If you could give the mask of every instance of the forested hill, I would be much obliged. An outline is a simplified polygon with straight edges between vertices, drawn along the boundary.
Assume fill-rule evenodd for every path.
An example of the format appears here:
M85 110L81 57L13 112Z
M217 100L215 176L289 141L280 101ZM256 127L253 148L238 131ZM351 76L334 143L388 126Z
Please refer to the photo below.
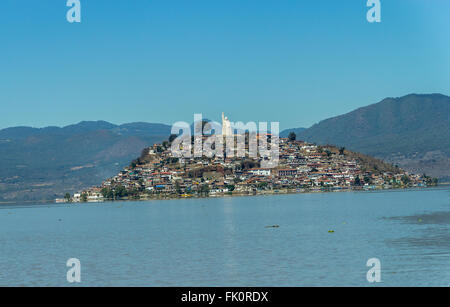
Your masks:
M399 98L387 98L378 103L370 105L340 116L324 120L308 129L298 132L297 138L320 144L333 144L387 160L415 172L423 172L443 179L450 177L450 97L439 94L420 95L412 94ZM287 135L289 130L282 132Z
M102 121L83 122L61 128L57 127L36 128L24 127L17 127L0 130L0 201L35 200L53 199L63 193L77 191L82 188L101 183L103 179L107 178L115 173L131 160L138 156L143 148L166 139L170 134L170 126L161 124L141 123L133 123L121 125L116 125Z

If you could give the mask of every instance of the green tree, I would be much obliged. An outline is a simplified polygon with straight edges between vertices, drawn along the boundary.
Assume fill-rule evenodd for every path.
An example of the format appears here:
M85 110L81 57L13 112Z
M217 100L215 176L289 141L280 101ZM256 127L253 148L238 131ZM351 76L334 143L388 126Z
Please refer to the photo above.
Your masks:
M127 195L133 198L134 199L139 199L140 194L138 189L134 188L130 189L132 190L127 191Z
M296 141L297 136L296 136L295 132L290 132L288 136L288 139L291 141Z
M262 182L258 183L257 187L260 189L266 189L268 185L268 183L266 182Z
M177 181L176 180L175 187L176 192L178 195L182 194L182 189L181 191L180 183Z
M407 175L403 175L401 179L402 183L405 185L409 184L410 180L410 179Z
M235 190L235 186L233 185L226 185L226 188L229 189L227 190L231 192Z
M101 190L101 192L102 196L106 199L112 199L114 198L114 194L112 190L110 188L106 188L106 187Z
M65 198L67 202L71 202L71 197L70 193L66 193L64 197L64 200Z
M88 197L87 193L82 193L81 196L81 202L87 202L88 198Z
M202 185L198 187L198 192L200 195L201 197L201 195L208 196L210 191L210 189L208 185L206 184L202 184Z
M114 198L120 198L128 196L128 193L125 187L121 185L120 185L116 187L115 186L114 193Z

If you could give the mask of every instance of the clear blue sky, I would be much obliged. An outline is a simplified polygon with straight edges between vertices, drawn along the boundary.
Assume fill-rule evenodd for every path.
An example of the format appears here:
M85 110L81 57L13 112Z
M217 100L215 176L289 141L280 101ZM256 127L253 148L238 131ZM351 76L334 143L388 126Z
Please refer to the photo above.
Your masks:
M378 101L386 97L396 97L411 93L450 93L450 0L382 0L382 23L370 25L366 20L366 0L157 0L82 0L82 24L71 24L66 21L66 0L0 0L0 80L1 128L19 125L41 127L49 125L66 125L85 120L106 120L117 124L136 121L157 122L171 124L179 120L192 121L194 112L201 112L210 119L218 119L224 110L232 121L280 121L281 128L309 126L325 118L341 114Z

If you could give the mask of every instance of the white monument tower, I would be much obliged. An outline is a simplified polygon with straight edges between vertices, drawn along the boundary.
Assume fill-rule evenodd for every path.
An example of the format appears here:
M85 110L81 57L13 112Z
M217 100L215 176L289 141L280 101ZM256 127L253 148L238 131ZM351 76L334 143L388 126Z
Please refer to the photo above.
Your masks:
M229 121L227 117L226 118L223 112L222 113L222 135L226 137L227 136L232 136L233 134L230 121Z

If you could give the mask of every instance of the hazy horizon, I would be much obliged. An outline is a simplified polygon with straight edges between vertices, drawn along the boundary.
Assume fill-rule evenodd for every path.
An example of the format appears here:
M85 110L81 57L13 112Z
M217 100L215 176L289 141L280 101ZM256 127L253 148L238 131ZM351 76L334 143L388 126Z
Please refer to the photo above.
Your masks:
M63 125L54 125L38 126L22 125L6 127L0 127L0 130L11 128L23 127L40 129L52 127L63 128L70 126L79 124L83 122L106 122L114 125L119 126L127 124L139 123L158 124L164 125L171 126L177 121L175 120L171 123L156 122L142 121L138 121L122 122L118 123L103 119L99 119L87 120L80 120L76 122L70 123ZM319 123L324 120L352 112L360 108L363 108L373 104L362 106L348 112L344 113L337 114L328 118L324 118L309 126L296 126L284 127L280 122L280 132L286 130L291 129L304 128L308 129L314 125ZM410 95L439 95L450 96L445 94L440 93L436 93L422 94L413 93L398 97L386 97L383 99L394 98L399 98L404 97ZM220 122L222 120L217 116L211 118L205 117L203 119ZM240 120L235 120L231 118L230 120L233 122L237 122ZM190 123L193 122L193 117L192 120L186 122ZM381 102L382 100L379 101L372 104Z

